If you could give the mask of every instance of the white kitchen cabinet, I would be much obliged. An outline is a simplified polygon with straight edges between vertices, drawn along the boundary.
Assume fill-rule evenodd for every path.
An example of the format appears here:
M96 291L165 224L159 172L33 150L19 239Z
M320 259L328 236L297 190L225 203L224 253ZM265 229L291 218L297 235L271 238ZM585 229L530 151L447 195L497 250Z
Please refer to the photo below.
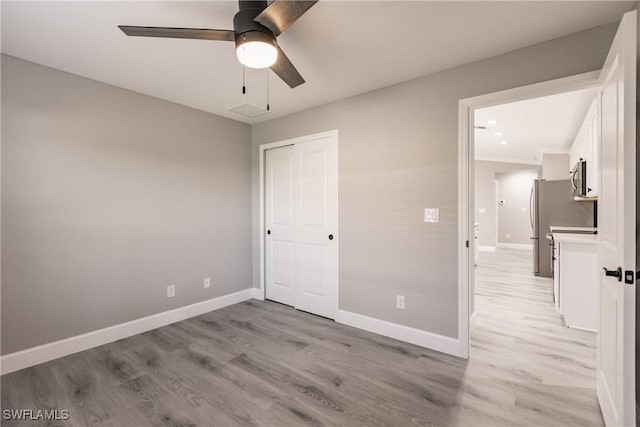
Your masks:
M554 302L556 311L560 313L560 278L559 248L559 244L553 245L553 273L554 291L553 296L554 294Z
M585 160L587 167L587 196L594 197L598 195L598 184L599 142L597 104L595 99L594 99L577 134L575 139L569 151L569 159L571 169L579 160Z
M587 165L587 186L592 190L587 192L589 196L597 196L599 188L598 184L599 172L599 159L600 141L598 127L598 122L597 105L595 101L592 107L591 128L591 154L590 161Z
M598 285L599 277L597 253L597 235L554 233L554 239L557 250L557 261L558 271L554 271L554 292L556 285L556 277L559 294L559 311L563 314L568 327L592 331L596 331L598 324Z
M581 158L584 158L583 141L582 134L578 133L570 149L569 158L569 165L571 169Z

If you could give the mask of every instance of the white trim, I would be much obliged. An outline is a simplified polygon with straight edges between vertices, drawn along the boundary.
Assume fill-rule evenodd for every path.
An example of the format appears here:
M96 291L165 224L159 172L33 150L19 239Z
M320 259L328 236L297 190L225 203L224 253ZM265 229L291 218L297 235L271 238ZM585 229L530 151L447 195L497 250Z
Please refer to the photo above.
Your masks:
M529 250L529 251L533 250L533 245L531 244L526 244L506 243L497 243L496 246L498 248L510 249Z
M479 246L479 251L484 252L492 252L492 253L496 252L496 247L494 246Z
M0 371L2 375L92 348L177 322L215 310L254 298L254 287L244 290L189 305L94 331L38 346L5 355L0 358Z
M474 213L470 206L473 206L473 181L468 178L473 175L474 145L472 128L473 110L502 104L589 88L597 86L600 70L581 74L478 96L459 100L458 137L458 257L458 329L459 351L462 357L468 358L469 350L469 331L471 314L469 310L470 294L469 290L471 276L474 272L473 254L473 249L465 247L473 227Z
M263 301L264 299L264 293L261 289L257 288L252 288L252 292L253 298L259 300Z
M470 295L469 289L475 264L474 255L474 246L467 243L471 241L471 232L475 229L474 202L474 194L468 190L474 174L475 165L474 158L474 146L468 142L473 138L473 126L471 110L460 100L459 105L458 130L459 139L458 154L458 181L459 185L458 198L458 309L458 352L462 358L469 359L469 348L470 308L472 295Z
M259 247L260 269L260 286L255 293L256 299L265 300L265 241L264 237L265 233L265 181L265 151L269 149L313 141L324 138L335 138L339 142L339 134L337 129L290 139L269 143L259 145L259 199L260 203L259 210L259 223L260 243ZM334 317L336 317L339 310L339 272L338 275L338 281L334 306ZM339 229L339 216L338 218L338 231ZM339 248L338 246L338 261L339 259ZM339 154L338 156L338 164L339 162ZM338 195L339 193L339 185L338 187Z
M596 329L588 328L573 326L567 324L566 327L577 330L584 331L588 332L597 333L597 331ZM566 321L566 316L565 318L565 323Z
M458 339L445 336L406 326L382 320L343 310L339 310L335 320L339 323L354 327L416 345L448 354L460 357L465 357L460 352L460 347Z
M500 197L499 186L499 181L494 179L494 201L493 199L494 207L494 237L493 241L495 246L499 241L499 211L500 213L499 204ZM473 192L475 193L475 183Z

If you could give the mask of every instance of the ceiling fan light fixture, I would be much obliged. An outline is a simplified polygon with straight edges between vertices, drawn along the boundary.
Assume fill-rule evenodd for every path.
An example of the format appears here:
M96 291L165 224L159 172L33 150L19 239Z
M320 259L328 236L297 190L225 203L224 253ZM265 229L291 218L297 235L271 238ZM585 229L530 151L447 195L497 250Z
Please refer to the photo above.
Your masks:
M275 38L265 33L258 31L253 31L239 35L236 39L236 52L238 60L246 67L260 69L271 67L278 60L278 51L276 47Z

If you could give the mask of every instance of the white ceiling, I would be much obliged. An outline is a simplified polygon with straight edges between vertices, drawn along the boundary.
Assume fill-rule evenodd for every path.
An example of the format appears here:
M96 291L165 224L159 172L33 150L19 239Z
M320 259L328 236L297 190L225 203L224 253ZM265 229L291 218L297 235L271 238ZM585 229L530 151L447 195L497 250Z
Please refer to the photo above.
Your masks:
M2 2L2 52L14 56L62 70L249 123L259 122L459 65L620 19L623 13L633 8L634 2L599 1L537 2L496 2L482 1L461 2L337 1L321 0L279 38L278 42L308 82L293 90L271 74L271 114L250 120L226 110L247 101L264 107L266 101L266 70L250 70L247 75L248 95L241 94L242 69L235 57L233 42L127 37L117 29L116 25L168 26L231 29L233 16L237 10L237 2L132 1Z
M596 89L586 89L584 90L537 98L476 110L474 120L476 126L485 126L486 129L475 129L474 138L476 159L541 164L542 153L567 153L577 134L591 103L596 97ZM487 124L491 120L498 120L498 125ZM502 145L500 141L507 141L508 145ZM497 136L495 132L501 132L503 136Z

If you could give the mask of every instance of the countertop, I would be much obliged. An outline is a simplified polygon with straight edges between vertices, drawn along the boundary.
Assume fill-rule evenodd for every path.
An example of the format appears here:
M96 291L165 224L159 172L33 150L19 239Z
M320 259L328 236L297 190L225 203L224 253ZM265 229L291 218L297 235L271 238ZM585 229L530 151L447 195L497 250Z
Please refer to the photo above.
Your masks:
M553 237L555 242L562 243L567 243L590 244L597 244L599 240L599 236L592 234L583 234L561 233L553 233Z
M550 226L549 228L552 233L557 230L576 231L589 232L593 231L597 231L597 228L593 227L581 227L561 226Z

